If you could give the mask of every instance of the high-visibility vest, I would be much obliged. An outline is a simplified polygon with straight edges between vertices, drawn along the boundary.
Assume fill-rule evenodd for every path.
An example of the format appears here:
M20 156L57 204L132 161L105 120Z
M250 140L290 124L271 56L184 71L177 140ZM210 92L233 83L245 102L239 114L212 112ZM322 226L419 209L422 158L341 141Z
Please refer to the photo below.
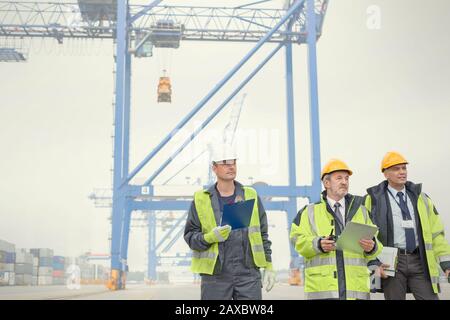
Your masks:
M417 206L422 232L426 253L426 258L431 281L434 293L439 293L439 289L438 285L439 281L439 267L438 262L450 261L450 246L446 240L444 226L439 216L434 211L434 207L432 201L422 192L418 198ZM365 205L370 212L372 205L371 196L367 196L366 199Z
M247 187L243 187L245 200L255 199L249 227L248 228L248 235L254 262L257 267L266 267L267 263L261 233L257 194L253 188ZM217 226L209 194L206 190L196 191L194 196L194 200L196 211L197 211L203 234L206 234L212 230ZM218 255L218 243L213 243L206 251L199 251L193 250L192 256L191 271L194 273L199 273L212 275L213 274Z
M318 242L321 237L326 237L331 233L333 216L327 210L326 204L323 200L319 203L307 206L301 216L299 226L294 223L292 225L290 238L295 245L295 249L305 258L305 299L338 299L339 297L336 251L324 253L318 249ZM377 242L377 249L369 255L355 253L344 250L343 252L346 292L346 299L370 299L370 272L367 266L368 262L376 257L381 252L382 248L381 243ZM360 206L351 221L364 224L373 225L368 214L367 210L364 206Z

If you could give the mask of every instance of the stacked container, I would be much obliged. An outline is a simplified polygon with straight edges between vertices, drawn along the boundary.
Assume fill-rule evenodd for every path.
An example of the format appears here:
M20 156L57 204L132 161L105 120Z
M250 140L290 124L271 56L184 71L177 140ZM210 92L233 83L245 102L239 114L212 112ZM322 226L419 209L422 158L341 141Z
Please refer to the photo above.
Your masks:
M29 253L27 253L25 249L21 249L16 251L15 275L15 285L33 285L32 279L33 275L33 256Z
M64 285L65 283L65 258L61 256L54 256L53 259L53 270L52 274L53 282L54 285Z
M33 265L32 280L32 284L33 286L37 286L38 284L38 279L39 261L39 256L38 258L39 253L37 253L37 257L36 257L32 255Z
M94 282L95 278L95 265L94 265L87 263L83 263L79 265L81 273L81 283L84 284L91 284Z
M15 284L15 275L14 271L15 257L15 245L3 240L0 240L0 285L6 286Z
M53 250L41 248L42 249L30 249L30 253L36 258L38 258L38 262L37 283L39 285L53 285L53 280L52 276L53 272Z

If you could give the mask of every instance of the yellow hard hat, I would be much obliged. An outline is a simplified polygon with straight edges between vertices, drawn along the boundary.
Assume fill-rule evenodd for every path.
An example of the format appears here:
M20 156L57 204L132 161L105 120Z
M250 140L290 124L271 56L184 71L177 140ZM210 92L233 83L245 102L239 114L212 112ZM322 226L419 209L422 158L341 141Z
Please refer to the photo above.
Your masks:
M323 179L324 175L329 174L336 171L346 171L350 174L348 175L352 175L352 172L347 165L347 164L342 161L338 159L330 159L327 164L323 167L321 175L321 179Z
M381 163L381 171L383 172L387 169L393 166L400 164L408 164L407 160L399 153L394 151L391 151L386 154L383 159Z

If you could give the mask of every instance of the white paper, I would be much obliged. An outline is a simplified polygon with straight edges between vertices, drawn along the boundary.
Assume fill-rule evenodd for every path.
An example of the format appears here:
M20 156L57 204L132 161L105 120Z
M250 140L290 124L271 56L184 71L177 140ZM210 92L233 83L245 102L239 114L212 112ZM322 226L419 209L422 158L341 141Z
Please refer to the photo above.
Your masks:
M390 247L383 247L383 251L379 254L377 258L384 264L385 264L389 265L390 266L386 269L384 271L387 276L394 277L397 263L397 260L398 248Z

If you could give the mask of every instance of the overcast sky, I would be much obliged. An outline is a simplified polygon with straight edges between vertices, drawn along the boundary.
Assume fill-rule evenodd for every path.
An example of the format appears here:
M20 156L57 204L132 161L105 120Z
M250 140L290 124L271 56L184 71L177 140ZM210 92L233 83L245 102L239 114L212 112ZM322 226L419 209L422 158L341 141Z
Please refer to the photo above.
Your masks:
M450 37L450 1L432 0L426 5L420 0L330 0L321 39L318 43L318 68L321 150L322 164L334 156L346 161L354 172L350 188L352 193L363 195L367 187L377 184L384 178L379 169L381 159L388 150L400 151L409 161L409 180L424 183L424 191L432 197L450 233L450 199L446 193L450 172L449 126L450 108ZM0 63L0 140L2 177L0 181L0 238L14 243L19 247L52 247L57 254L74 256L86 251L109 252L109 209L97 209L87 196L96 188L111 187L113 71L113 46L111 41L66 41L62 47L53 41L34 40L26 63ZM130 165L132 170L255 44L182 42L180 48L170 53L155 49L153 58L133 60ZM238 140L248 145L239 157L238 178L241 182L262 181L275 185L287 184L286 115L284 77L284 53L282 49L243 91L247 94L239 124ZM295 116L297 159L297 181L299 185L310 184L307 63L305 46L294 46ZM287 268L289 254L285 213L269 212L275 268ZM194 146L186 150L154 183L161 184L202 148L215 131L222 130L231 116L229 107L212 123ZM143 270L145 266L145 228L134 228L131 233L129 254L130 270ZM156 87L164 67L168 68L173 85L173 104L156 104ZM185 128L188 133L215 108L238 83L235 79ZM207 170L205 161L198 161L170 182L178 185L186 183L186 177L206 179ZM143 182L182 139L178 137L132 182ZM242 79L274 46L266 45L236 79ZM187 245L180 240L172 252L187 252ZM219 5L233 5L240 1L214 1ZM189 3L211 5L212 1L193 1ZM272 6L280 6L281 1L273 1ZM380 20L373 20L380 9Z

